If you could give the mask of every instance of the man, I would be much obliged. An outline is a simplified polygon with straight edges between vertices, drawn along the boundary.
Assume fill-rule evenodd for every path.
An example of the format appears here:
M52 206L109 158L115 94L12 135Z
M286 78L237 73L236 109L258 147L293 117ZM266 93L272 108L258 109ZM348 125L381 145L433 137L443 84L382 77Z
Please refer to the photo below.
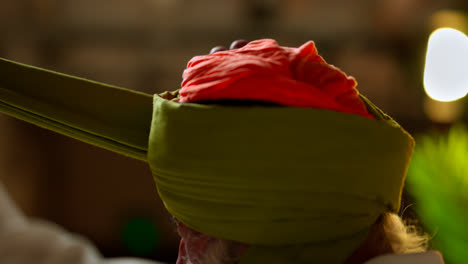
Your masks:
M426 263L442 263L441 256L434 252L392 256L386 254L424 252L426 239L405 228L397 214L406 171L413 146L413 139L392 120L357 92L355 80L324 61L318 54L312 41L298 48L279 47L273 39L234 43L231 50L215 49L216 53L193 58L184 73L181 91L155 95L153 106L148 96L4 61L0 69L11 76L27 75L40 81L39 93L29 88L29 81L5 77L0 84L7 91L0 94L0 110L27 121L149 163L160 195L166 207L176 220L181 239L178 264L217 263L365 263L403 263L407 261ZM81 250L92 261L101 261L89 248ZM83 103L67 100L72 96L83 96ZM104 119L109 121L110 126L97 122ZM113 99L101 102L105 96ZM65 251L59 247L52 252ZM59 231L55 231L60 236L67 236ZM95 102L99 107L90 107Z

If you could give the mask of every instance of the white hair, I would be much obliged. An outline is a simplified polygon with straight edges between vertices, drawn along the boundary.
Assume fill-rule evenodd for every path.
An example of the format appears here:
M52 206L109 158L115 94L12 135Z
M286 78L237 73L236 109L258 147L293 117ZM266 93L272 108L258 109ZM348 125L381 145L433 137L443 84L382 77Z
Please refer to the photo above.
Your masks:
M405 223L400 216L393 213L386 213L382 220L382 224L385 235L393 250L393 253L399 254L404 253L414 253L427 251L428 246L429 236L421 231L421 230L414 225Z

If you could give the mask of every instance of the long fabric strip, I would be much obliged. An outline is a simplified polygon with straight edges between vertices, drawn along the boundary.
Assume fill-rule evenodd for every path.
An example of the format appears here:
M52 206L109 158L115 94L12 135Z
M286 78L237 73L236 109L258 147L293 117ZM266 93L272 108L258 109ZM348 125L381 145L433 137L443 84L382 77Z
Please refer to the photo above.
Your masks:
M148 152L148 160L153 172L159 193L167 208L177 219L197 231L217 237L242 242L256 246L270 248L269 253L277 257L274 247L289 245L341 245L332 247L343 260L363 241L365 233L382 212L399 210L401 193L414 142L412 138L392 120L373 120L359 116L332 111L307 108L263 107L228 107L224 106L174 103L156 95L154 99L154 112ZM320 256L324 251L318 247L307 248ZM350 240L347 247L340 244L345 238ZM278 263L289 263L283 258ZM371 113L381 112L375 108Z
M148 138L152 115L152 96L145 94L55 72L15 62L0 58L0 111L20 119L68 136L127 156L145 161L148 143Z

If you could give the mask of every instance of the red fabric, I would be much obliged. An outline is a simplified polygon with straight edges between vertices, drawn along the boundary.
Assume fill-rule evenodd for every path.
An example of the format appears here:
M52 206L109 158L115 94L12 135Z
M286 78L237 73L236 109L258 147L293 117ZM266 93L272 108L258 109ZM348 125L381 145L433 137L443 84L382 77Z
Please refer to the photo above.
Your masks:
M180 102L192 102L218 100L254 100L271 102L287 106L320 108L361 115L372 119L365 106L358 96L358 92L355 88L357 84L354 78L348 76L337 68L326 63L323 58L319 56L314 42L310 41L298 48L281 47L273 40L267 39L253 41L239 49L222 51L213 54L195 57L189 61L187 68L183 74L182 88L180 92Z

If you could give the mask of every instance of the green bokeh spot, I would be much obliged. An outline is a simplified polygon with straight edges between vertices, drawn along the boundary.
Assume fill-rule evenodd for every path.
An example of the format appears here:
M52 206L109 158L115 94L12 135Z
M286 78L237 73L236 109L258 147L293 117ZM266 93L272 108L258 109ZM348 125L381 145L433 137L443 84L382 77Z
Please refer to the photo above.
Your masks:
M131 218L124 226L122 232L122 237L126 248L133 254L137 256L148 256L153 255L160 241L160 233L157 227L151 220L144 218Z

